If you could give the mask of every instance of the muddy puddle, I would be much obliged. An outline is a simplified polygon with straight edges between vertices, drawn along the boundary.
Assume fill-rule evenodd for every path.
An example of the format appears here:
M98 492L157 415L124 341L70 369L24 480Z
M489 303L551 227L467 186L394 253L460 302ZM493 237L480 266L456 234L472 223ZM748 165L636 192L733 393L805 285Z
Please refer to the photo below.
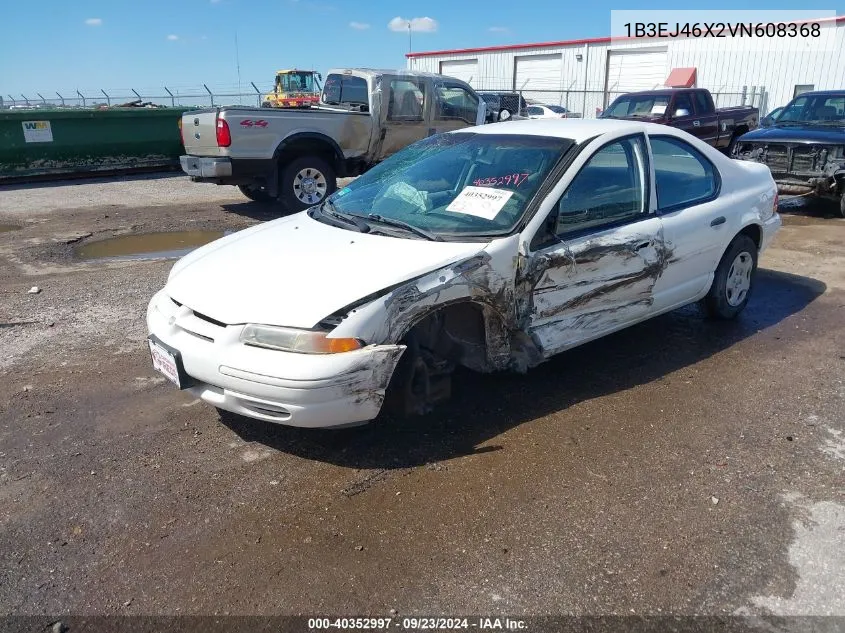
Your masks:
M84 260L111 259L123 259L136 260L177 258L187 254L198 247L220 238L229 233L221 231L178 231L133 235L128 235L92 242L78 246L74 251L77 257Z
M21 227L17 225L5 224L0 224L0 233L2 233L12 231L19 230Z

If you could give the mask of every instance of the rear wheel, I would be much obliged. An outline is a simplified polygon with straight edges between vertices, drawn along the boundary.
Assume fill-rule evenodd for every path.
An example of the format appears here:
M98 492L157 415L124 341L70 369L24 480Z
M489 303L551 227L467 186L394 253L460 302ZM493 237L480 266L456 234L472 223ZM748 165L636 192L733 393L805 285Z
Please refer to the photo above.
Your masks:
M336 176L333 168L324 159L314 156L306 156L292 161L284 168L280 181L280 190L279 199L290 212L298 212L321 203L325 198L336 190Z
M845 191L843 191L843 193L840 199L839 208L839 213L840 217L845 218Z
M709 293L705 298L704 303L708 315L714 318L726 320L735 318L746 306L752 289L753 281L757 266L757 247L753 240L746 235L740 234L732 241L724 255L716 271Z
M251 200L258 202L271 202L273 199L265 188L249 185L239 185L238 188L242 194Z

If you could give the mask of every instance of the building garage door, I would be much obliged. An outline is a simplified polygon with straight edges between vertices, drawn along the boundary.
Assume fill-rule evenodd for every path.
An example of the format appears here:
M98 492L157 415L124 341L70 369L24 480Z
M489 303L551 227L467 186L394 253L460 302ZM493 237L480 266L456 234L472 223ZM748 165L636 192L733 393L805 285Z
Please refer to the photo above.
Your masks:
M524 90L526 95L531 91L544 90L560 91L561 87L562 58L560 54L544 54L540 55L519 56L515 58L514 90Z
M667 49L633 49L612 51L608 51L607 74L605 88L609 102L622 93L643 90L649 90L662 87L668 75L667 58Z
M440 61L440 74L456 78L477 86L479 82L478 67L478 59L471 59L469 60L462 60Z

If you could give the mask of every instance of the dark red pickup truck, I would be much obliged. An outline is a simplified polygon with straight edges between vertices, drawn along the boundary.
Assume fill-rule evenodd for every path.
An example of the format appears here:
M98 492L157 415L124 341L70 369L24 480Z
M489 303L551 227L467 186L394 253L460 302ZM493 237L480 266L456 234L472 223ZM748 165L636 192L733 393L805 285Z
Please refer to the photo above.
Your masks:
M743 134L757 128L759 121L759 109L748 106L739 106L716 109L710 92L705 89L666 89L623 94L616 99L605 109L599 118L642 120L669 125L683 130L693 135L730 155L738 138Z

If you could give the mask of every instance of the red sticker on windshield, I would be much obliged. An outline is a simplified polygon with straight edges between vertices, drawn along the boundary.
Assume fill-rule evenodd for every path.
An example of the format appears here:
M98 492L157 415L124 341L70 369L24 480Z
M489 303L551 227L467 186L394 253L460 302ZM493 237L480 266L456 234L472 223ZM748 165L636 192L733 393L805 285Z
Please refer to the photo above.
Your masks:
M515 173L497 177L477 178L471 183L475 186L484 187L495 187L508 186L512 185L518 187L524 182L526 181L530 174L528 173Z

